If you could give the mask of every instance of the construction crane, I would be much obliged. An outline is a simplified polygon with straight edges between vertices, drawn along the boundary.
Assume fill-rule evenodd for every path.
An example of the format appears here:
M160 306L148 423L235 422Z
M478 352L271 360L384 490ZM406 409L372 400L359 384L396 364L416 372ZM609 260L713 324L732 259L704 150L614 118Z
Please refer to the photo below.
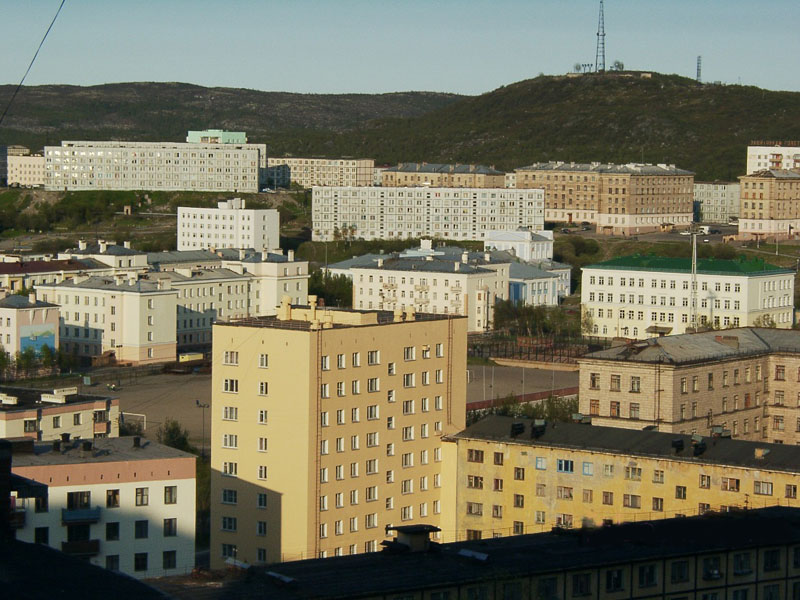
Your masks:
M605 42L604 19L604 1L600 0L599 14L596 51L595 70L597 72L605 72Z

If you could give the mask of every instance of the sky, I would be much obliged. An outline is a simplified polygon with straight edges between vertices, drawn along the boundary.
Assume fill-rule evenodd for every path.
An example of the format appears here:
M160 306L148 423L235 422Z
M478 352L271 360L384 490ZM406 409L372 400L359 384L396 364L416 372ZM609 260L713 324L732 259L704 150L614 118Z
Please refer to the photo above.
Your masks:
M307 93L376 93L417 90L478 94L541 74L554 75L571 71L576 63L594 63L599 0L369 0L68 0L25 83L90 85L134 81L176 81L203 85ZM656 71L695 77L697 56L702 55L702 80L800 92L800 2L796 0L609 0L605 2L606 66L621 60L627 69ZM0 83L18 83L61 0L0 0Z

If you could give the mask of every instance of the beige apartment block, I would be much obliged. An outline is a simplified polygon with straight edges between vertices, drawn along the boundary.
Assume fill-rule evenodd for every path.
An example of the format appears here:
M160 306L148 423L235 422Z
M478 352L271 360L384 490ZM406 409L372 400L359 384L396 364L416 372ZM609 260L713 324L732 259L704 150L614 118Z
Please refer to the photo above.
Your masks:
M800 448L793 445L748 442L721 437L712 438L651 431L637 431L573 423L549 423L491 415L448 439L456 448L448 451L447 460L457 459L456 536L458 540L487 538L550 531L553 527L576 528L699 515L712 511L726 512L736 509L755 509L777 506L800 507L797 493L800 470Z
M739 238L744 239L762 239L766 238L783 239L794 239L800 227L800 167L791 170L781 169L762 170L739 178L741 189L739 224Z
M525 226L536 232L544 229L544 193L541 189L515 190L500 188L369 187L314 187L312 195L312 239L316 241L332 241L338 239L380 239L431 238L482 241L490 234L499 230L513 231Z
M8 155L8 186L12 188L13 186L30 188L43 187L45 183L45 158L41 155Z
M267 160L269 168L288 166L290 182L306 188L317 186L372 186L374 178L374 159L333 159L311 158L271 157Z
M259 191L262 178L266 177L266 144L216 144L160 142L94 141L62 141L61 146L48 146L44 147L45 167L45 189L70 191L87 190L178 190L255 193Z
M58 440L66 433L74 439L89 439L119 436L119 422L120 412L118 399L79 393L77 387L59 388L48 391L34 389L9 387L0 387L0 438L30 438L37 441Z
M707 435L724 432L737 439L792 444L800 443L800 332L763 328L745 328L719 332L708 332L663 337L616 347L589 354L580 360L580 412L591 417L592 424L635 429L652 428L666 432Z
M60 305L60 348L88 362L94 357L103 355L114 358L119 362L142 364L174 361L176 354L176 321L177 291L172 288L169 281L150 282L133 275L119 274L113 277L79 276L59 284L41 284L36 287L42 300Z
M482 165L442 164L422 162L424 163L402 163L384 170L381 175L381 187L408 187L421 186L455 188L498 188L507 187L505 173Z
M777 328L791 328L793 321L794 287L795 271L769 264L762 259L699 259L693 280L691 259L665 257L652 255L630 255L583 267L581 286L582 315L588 320L592 335L636 339L693 331L695 326L725 329L733 327L774 324Z
M693 173L667 164L619 164L549 162L516 169L516 189L540 188L545 190L546 220L561 222L584 222L597 223L597 232L612 235L631 235L675 228L688 228L693 220Z
M451 503L443 496L441 436L462 430L465 420L466 318L440 315L321 309L312 295L309 307L294 307L285 301L276 317L241 320L214 326L212 397L211 563L214 569L234 560L250 564L378 551L386 525L426 523L436 525Z

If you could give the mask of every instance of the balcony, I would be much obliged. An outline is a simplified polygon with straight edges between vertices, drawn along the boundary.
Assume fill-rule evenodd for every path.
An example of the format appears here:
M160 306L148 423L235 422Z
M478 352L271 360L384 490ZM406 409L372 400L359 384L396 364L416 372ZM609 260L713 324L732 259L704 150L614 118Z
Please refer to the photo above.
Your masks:
M62 542L62 552L69 555L79 557L87 557L97 555L100 549L100 542L97 538L93 540L74 541L72 542Z
M415 291L427 291L429 290L429 286L425 284L421 284L419 285L415 285L414 288Z
M98 422L93 422L93 434L110 434L110 421L102 421Z
M100 519L101 508L99 506L94 508L74 509L62 509L62 523L65 524L90 523L97 523Z
M395 283L384 283L383 286L384 289L392 290L397 289L397 284Z
M9 526L13 529L19 529L24 527L26 522L26 512L24 508L12 508L10 512L9 519Z

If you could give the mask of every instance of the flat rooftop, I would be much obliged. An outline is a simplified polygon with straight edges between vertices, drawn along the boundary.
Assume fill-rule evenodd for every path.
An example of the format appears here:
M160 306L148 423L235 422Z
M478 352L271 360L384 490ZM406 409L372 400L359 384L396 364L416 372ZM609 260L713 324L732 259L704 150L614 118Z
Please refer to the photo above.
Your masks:
M35 443L33 453L19 452L15 448L12 459L13 467L98 463L128 462L174 458L197 458L193 455L144 438L140 438L140 447L134 447L134 436L113 438L98 438L91 440L72 440L66 443L61 442L61 450L54 450L52 442ZM93 445L92 452L83 451L83 442L91 441Z
M84 394L66 394L64 403L41 401L42 394L52 394L55 389L38 389L7 386L0 386L0 394L14 397L18 400L16 404L8 404L4 403L0 404L0 412L11 412L25 410L29 410L33 408L54 407L68 405L78 405L83 403L104 402L112 398L107 396Z
M630 456L691 463L723 465L769 471L800 472L800 446L746 441L722 437L705 437L701 439L705 446L700 453L693 443L693 435L599 426L577 423L547 423L537 426L534 420L492 415L449 437L453 439L476 440L491 442L502 442L531 447L539 446L626 455ZM512 424L522 425L521 430L514 436L511 429ZM672 444L679 440L683 443L681 449L676 449ZM762 458L756 458L757 451L764 454Z
M513 536L447 544L432 544L429 551L399 553L383 552L289 562L251 569L246 578L225 586L217 597L291 599L391 598L421 590L455 587L633 562L644 562L715 552L793 544L800 542L800 509L775 507L737 513L709 514L697 517L656 520L594 528L552 531L547 533Z
M277 316L250 317L223 322L215 322L214 327L255 327L310 331L312 327L313 321L318 321L321 329L335 329L381 325L389 325L401 322L406 323L416 321L441 321L451 319L465 319L465 316L450 314L415 313L410 320L405 312L399 317L391 311L364 310L323 307L316 307L315 319L311 318L311 306L291 306L290 318L281 318L284 307L279 308ZM325 327L326 322L329 326Z

